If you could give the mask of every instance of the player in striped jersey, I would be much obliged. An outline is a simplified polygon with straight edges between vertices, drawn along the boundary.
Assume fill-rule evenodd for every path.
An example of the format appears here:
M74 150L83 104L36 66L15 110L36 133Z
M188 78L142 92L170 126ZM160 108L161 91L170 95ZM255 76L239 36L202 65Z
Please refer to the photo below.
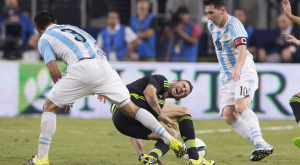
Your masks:
M93 94L98 94L103 96L118 107L120 111L126 115L141 122L147 128L151 130L162 127L162 126L151 113L147 112L140 113L141 111L130 99L130 95L128 90L117 73L106 60L106 55L101 49L96 46L96 41L88 34L84 31L74 26L68 25L57 25L56 21L51 13L47 11L39 11L34 20L37 30L41 35L38 45L41 54L50 72L50 76L55 84L47 96L43 109L40 132L38 151L38 155L23 163L27 165L49 165L48 155L51 139L55 133L56 125L56 115L63 107L67 106L66 111L68 111L73 103L77 100ZM170 148L176 152L183 151L181 142L177 140L166 131L160 133L165 144L169 145ZM162 121L170 127L177 129L177 126L160 109L156 109L156 113L162 118ZM56 56L64 61L68 65L67 70L63 76L57 68L56 60Z
M258 119L256 115L251 109L251 105L255 91L258 87L258 77L252 55L246 48L248 34L240 21L227 13L225 6L225 0L202 0L209 20L207 25L210 33L211 33L220 66L220 77L222 85L219 91L220 99L220 116L223 116L225 121L232 126L236 132L254 144L255 148L252 152L251 161L259 161L261 160L273 152L274 148L263 139L260 128Z

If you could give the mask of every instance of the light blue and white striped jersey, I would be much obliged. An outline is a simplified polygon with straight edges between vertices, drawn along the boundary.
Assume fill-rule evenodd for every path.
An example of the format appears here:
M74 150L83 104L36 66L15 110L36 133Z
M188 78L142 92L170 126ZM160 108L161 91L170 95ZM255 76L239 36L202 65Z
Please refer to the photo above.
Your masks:
M94 58L107 59L104 55L100 53L99 49L97 48L95 39L87 33L81 29L77 27L69 25L61 25L53 24L47 28L39 40L38 44L39 50L46 64L51 61L56 60L56 56L62 59L67 65L71 65L83 58Z
M220 77L223 85L224 84L231 80L230 74L236 63L238 56L238 50L235 45L234 40L235 42L235 39L243 37L244 38L248 38L248 35L242 23L236 18L232 16L228 15L228 19L226 23L222 28L218 28L211 20L209 20L207 25L210 32L212 36L213 41L220 66ZM247 52L247 57L245 62L241 70L241 73L245 71L254 72L256 72L255 65L254 63L252 54L248 51Z

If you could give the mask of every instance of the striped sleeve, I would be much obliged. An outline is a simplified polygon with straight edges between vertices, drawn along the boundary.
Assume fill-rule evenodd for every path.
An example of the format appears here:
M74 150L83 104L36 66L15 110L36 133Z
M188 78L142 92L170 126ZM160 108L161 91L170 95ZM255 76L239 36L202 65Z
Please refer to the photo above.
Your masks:
M44 38L41 38L38 43L38 47L41 55L45 62L47 64L52 61L55 60L56 60L56 58L51 46L48 40Z
M231 37L233 41L237 39L238 38L248 38L248 35L243 25L240 21L235 18L231 20L230 19L229 26L231 27L230 31Z

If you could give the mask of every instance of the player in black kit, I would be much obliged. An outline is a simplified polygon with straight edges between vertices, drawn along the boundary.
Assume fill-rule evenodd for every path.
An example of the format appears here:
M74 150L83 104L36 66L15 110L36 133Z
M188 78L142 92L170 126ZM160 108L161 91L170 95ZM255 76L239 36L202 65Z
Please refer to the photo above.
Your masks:
M137 80L127 85L127 87L130 93L132 102L137 106L142 109L149 112L159 120L157 112L159 108L163 113L174 121L178 122L179 124L180 133L187 147L187 151L185 152L175 153L178 158L180 158L187 152L190 158L189 163L191 165L210 165L214 164L214 161L207 161L197 153L195 141L195 135L194 128L190 113L188 109L169 102L165 102L165 99L172 98L179 100L189 95L192 91L193 87L189 81L185 80L174 80L169 84L168 80L163 75L150 75ZM177 134L175 130L165 127L165 129L157 128L151 131L136 120L130 118L125 115L113 104L111 108L113 122L118 131L127 136L129 136L139 156L140 162L147 165L160 165L161 163L158 159L169 151L169 147L164 142L158 135L163 134L163 130L168 131L173 137L177 138ZM157 141L153 150L147 155L141 139L148 140L153 140ZM157 136L154 132L158 134Z

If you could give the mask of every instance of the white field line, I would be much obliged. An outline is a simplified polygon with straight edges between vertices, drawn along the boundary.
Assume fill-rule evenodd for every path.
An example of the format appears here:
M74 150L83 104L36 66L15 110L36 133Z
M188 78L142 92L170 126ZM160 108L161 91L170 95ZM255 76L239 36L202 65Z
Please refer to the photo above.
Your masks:
M297 125L290 125L288 126L282 126L266 127L261 127L261 130L268 130L272 131L283 130L296 129L300 127ZM199 134L214 133L219 133L234 132L234 130L232 129L216 129L212 130L197 130L196 129L195 134ZM179 132L176 133L180 134Z
M300 127L297 125L290 125L288 126L283 126L265 127L261 127L261 130L277 131L278 130L287 130L296 129ZM210 130L197 130L196 129L195 134L199 134L216 133L221 133L234 132L234 130L232 129L214 129ZM107 134L110 132L106 131L100 131L96 132L90 131L91 132L86 132L75 130L69 130L71 131L67 131L67 133L76 134L82 134L86 133L91 134ZM5 132L10 133L8 132L18 133L16 132L25 133L31 133L35 131L31 130L23 130L25 129L17 130L9 130L0 128L0 132ZM180 134L179 132L176 133Z

